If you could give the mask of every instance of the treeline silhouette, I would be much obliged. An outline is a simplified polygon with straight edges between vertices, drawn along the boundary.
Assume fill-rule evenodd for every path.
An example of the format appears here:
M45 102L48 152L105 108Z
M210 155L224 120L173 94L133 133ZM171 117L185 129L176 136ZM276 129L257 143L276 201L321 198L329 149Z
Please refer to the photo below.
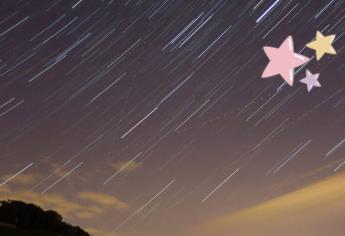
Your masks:
M0 201L0 223L5 223L15 225L17 228L25 230L41 230L55 233L59 234L63 236L91 236L79 227L73 226L67 223L63 222L61 215L54 211L50 210L46 211L39 207L33 204L28 204L24 202L20 201L9 200L7 201Z

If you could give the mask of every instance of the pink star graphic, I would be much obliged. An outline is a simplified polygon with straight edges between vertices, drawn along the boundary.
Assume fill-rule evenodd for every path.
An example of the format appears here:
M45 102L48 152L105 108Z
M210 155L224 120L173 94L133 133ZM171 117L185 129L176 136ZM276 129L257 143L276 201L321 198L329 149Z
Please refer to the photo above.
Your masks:
M269 59L269 62L264 71L262 75L262 79L276 75L281 75L284 80L291 86L293 85L294 81L294 69L304 64L310 60L310 59L300 54L294 52L293 40L292 36L288 36L285 40L280 46L279 48L269 47L263 47L264 51Z

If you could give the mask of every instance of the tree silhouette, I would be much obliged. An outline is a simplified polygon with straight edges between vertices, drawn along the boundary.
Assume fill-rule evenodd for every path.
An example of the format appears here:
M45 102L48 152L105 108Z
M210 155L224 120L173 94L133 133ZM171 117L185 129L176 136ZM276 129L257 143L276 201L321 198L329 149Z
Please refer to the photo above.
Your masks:
M62 221L62 216L56 212L51 210L45 211L41 208L33 204L29 204L19 201L7 200L9 201L0 201L0 222L15 225L17 228L27 230L43 230L52 232L60 234L64 236L91 236L79 227L75 227Z

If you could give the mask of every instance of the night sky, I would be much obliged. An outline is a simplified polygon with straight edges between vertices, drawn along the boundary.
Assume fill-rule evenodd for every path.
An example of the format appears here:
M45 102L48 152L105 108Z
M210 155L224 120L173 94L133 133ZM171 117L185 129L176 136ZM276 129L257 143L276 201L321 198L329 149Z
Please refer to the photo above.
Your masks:
M2 0L0 4L0 199L15 199L36 203L44 208L57 210L67 221L81 226L96 236L150 236L195 235L206 236L295 235L299 236L344 235L345 191L345 0L151 0ZM262 79L262 74L269 61L263 49L264 45L278 48L290 34L293 38L295 52L310 58L308 63L296 69L294 86L289 86L279 75ZM315 57L315 51L305 46L314 39L318 30L324 35L336 35L333 45L337 55L325 54L319 61ZM319 74L320 87L315 87L309 92L301 80L306 76L306 69Z

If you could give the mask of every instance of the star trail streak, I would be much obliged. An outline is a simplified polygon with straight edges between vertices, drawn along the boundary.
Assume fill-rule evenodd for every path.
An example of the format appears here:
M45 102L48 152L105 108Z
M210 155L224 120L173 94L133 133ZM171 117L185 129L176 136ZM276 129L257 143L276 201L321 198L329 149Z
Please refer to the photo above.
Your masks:
M74 171L78 168L84 163L82 162L80 163L69 171L64 175L57 180L52 184L45 189L41 192L43 194L47 192L57 184L72 173Z
M24 168L14 175L10 177L2 183L1 182L0 187L4 186L5 185L11 181L13 179L22 173L33 165L33 163L30 163L29 165Z
M236 169L232 174L225 179L214 189L201 201L203 202L208 201L206 200L212 196L212 194L213 194L220 188L234 175L240 170L238 169Z

